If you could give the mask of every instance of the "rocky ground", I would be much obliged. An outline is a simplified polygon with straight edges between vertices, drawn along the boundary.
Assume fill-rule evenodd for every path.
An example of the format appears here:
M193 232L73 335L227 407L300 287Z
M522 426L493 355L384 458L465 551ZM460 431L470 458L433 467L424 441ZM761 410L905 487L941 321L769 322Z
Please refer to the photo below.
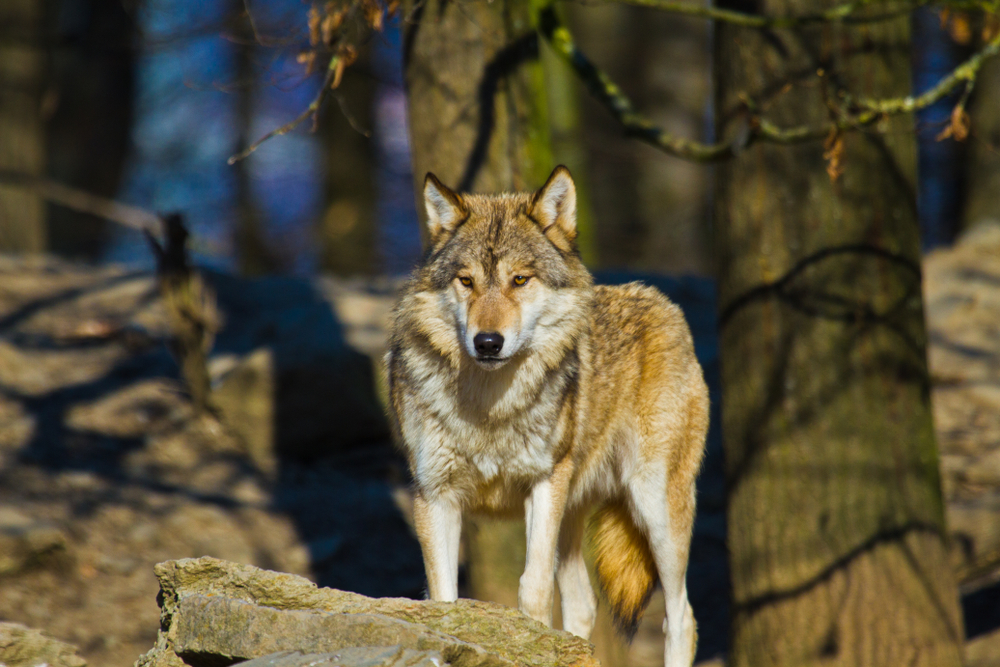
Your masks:
M310 577L316 583L375 596L421 596L424 581L419 549L409 527L406 468L390 446L380 406L377 369L394 285L380 282L280 279L245 281L222 275L207 276L218 298L221 325L210 357L216 415L195 415L178 378L177 364L167 347L168 323L152 277L118 268L87 268L49 260L31 261L0 259L0 620L21 623L76 646L91 666L126 667L155 644L160 621L154 563L204 555ZM971 659L978 665L999 664L1000 536L1000 227L985 227L954 248L930 255L925 264L935 409L955 566L962 580ZM725 649L727 592L720 451L716 428L702 480L690 588L701 631L701 659L720 655ZM708 374L715 373L714 308L711 285L704 281L656 279L688 312ZM656 600L626 658L633 665L654 665L663 660Z

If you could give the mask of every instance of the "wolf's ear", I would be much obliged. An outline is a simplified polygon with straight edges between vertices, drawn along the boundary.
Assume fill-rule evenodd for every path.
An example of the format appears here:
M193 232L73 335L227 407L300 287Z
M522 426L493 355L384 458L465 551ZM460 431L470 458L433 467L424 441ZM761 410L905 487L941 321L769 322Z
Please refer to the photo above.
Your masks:
M432 173L428 172L425 178L424 187L424 197L427 216L427 225L432 243L443 233L453 231L463 219L466 214L465 206L460 196L448 188Z
M569 252L574 250L577 233L576 224L576 192L574 183L569 171L565 166L559 165L554 170L544 185L535 195L532 202L532 213L541 226L544 234L560 249Z

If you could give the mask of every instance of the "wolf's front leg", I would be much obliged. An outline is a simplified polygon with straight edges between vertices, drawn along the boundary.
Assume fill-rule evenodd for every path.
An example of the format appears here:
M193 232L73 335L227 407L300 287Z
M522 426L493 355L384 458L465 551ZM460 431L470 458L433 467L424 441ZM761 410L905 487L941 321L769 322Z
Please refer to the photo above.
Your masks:
M552 475L536 483L526 501L526 527L527 547L525 571L520 579L519 594L519 608L529 616L551 627L554 586L556 551L559 531L567 500L569 485L572 475L572 462L567 457L555 467Z
M461 530L461 508L449 497L439 494L432 498L428 498L418 490L414 500L414 521L423 556L431 600L454 601L458 598L458 567L459 545Z

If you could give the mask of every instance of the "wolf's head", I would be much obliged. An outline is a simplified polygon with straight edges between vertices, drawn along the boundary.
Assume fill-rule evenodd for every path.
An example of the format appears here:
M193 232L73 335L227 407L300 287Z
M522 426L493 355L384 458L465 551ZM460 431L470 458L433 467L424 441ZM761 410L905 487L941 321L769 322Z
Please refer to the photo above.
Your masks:
M494 370L525 350L560 355L574 340L593 281L581 262L576 249L576 190L569 171L560 165L538 192L491 195L458 194L445 187L432 173L426 176L424 191L430 246L427 260L420 274L421 289L435 294L435 309L442 317L451 318L460 348L482 368Z

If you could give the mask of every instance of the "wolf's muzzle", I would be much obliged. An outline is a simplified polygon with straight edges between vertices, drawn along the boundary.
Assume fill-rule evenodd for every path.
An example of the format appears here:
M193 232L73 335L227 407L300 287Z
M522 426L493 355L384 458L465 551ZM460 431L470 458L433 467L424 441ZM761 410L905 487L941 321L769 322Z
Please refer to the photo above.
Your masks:
M494 333L479 333L474 337L473 342L477 353L481 356L498 356L503 347L504 339L501 334L493 332Z

